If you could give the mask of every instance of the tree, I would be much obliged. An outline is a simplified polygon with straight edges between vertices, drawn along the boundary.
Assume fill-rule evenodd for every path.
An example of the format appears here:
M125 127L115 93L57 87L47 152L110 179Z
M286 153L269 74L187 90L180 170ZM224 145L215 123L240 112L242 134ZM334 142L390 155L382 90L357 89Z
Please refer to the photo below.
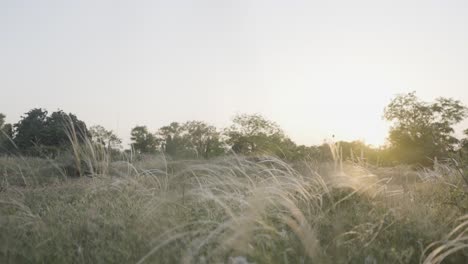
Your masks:
M283 156L285 156L283 152L294 148L295 144L288 138L284 134L280 127L274 122L268 120L258 114L248 115L244 114L235 116L233 120L233 124L225 131L226 136L228 137L227 142L231 147L234 152L245 154L265 153Z
M8 139L10 142L13 138L13 126L11 124L7 123L8 124L4 124L1 128L1 132L4 136L8 138Z
M0 113L0 138L4 138L6 137L10 139L13 137L13 129L11 124L5 123L5 119L6 117L4 114Z
M4 114L0 113L0 130L2 128L5 123L5 118L6 116Z
M220 134L215 127L200 121L189 121L182 124L174 122L166 126L161 127L158 131L157 134L161 144L161 149L167 154L173 157L180 158L210 158L219 155L224 152L220 138Z
M14 125L14 130L13 137L14 142L18 148L23 154L36 155L55 155L59 151L68 147L71 145L70 133L74 133L78 141L82 143L86 140L89 133L84 122L80 120L73 114L67 114L60 110L53 112L49 117L47 111L39 108L31 110L24 115L19 122Z
M14 124L14 141L19 150L24 153L31 154L37 154L37 146L43 145L47 135L46 124L48 111L39 108L35 108L26 113L21 119L18 123Z
M85 123L77 118L77 116L71 113L66 113L61 110L57 110L59 111L53 112L48 118L47 116L45 124L46 136L44 143L45 145L51 147L60 148L67 147L70 143L71 138L70 137L72 132L76 135L76 139L79 143L83 143L87 138L89 140L90 134Z
M460 149L463 153L468 154L468 129L467 129L463 132L465 136L465 138L463 138L460 142Z
M12 143L13 133L13 128L11 124L5 123L5 118L6 116L0 113L0 153L8 153L13 150L14 146Z
M148 130L146 126L137 126L132 129L131 134L132 146L137 152L142 154L153 153L157 151L158 143L159 143L155 135L151 134Z
M453 151L458 141L453 135L454 131L453 126L461 121L466 117L467 111L466 107L459 101L447 98L439 98L431 103L425 102L416 97L415 92L399 95L391 101L384 111L384 118L389 121L393 122L388 139L390 146L393 160L400 162L414 164L428 165L432 164L431 159L446 157L448 153Z
M160 140L161 144L161 149L167 154L174 157L186 151L186 147L183 142L182 133L182 126L177 122L172 122L170 125L161 127L158 131L157 134Z
M215 127L200 121L190 121L183 124L181 129L183 132L182 138L182 142L186 144L186 147L191 149L195 152L197 157L202 157L206 159L212 157L220 155L224 152L220 138L220 134Z
M90 133L92 140L96 143L101 144L109 149L119 149L121 146L122 141L117 135L116 136L112 130L106 130L103 126L97 125L90 127Z

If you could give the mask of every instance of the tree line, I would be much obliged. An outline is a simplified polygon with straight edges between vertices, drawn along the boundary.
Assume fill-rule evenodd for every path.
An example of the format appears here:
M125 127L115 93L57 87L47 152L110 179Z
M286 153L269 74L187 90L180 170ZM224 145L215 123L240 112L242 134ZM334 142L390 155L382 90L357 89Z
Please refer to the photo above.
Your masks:
M333 157L326 143L316 146L298 145L287 136L278 124L258 114L242 114L234 117L229 127L220 129L202 121L190 121L183 123L173 122L152 132L145 126L136 126L131 131L131 149L124 151L132 151L140 155L163 153L174 158L197 158L208 159L232 153L243 155L274 155L287 160L302 160L306 159L329 160ZM423 102L413 92L396 96L384 110L383 118L392 123L386 145L378 148L372 147L360 141L332 143L339 146L339 153L343 159L363 160L377 165L414 164L425 166L433 163L434 159L450 158L457 155L465 158L468 154L468 129L464 131L464 137L460 139L454 136L454 126L467 117L468 110L460 101L449 98L438 98L433 102ZM0 114L0 154L16 154L55 157L70 147L70 133L79 134L78 139L83 142L89 141L103 146L115 152L122 152L121 140L112 131L100 126L87 127L84 121L78 119L76 115L59 110L50 114L45 109L35 108L24 114L16 124L6 124L4 115Z

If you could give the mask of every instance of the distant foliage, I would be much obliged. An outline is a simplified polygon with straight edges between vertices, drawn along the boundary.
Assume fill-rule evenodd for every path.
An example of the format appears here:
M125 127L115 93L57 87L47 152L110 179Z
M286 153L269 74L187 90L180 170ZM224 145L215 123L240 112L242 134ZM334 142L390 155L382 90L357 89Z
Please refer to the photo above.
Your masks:
M171 123L170 125L161 127L156 133L161 143L160 147L163 152L172 157L191 158L202 158L206 159L218 156L224 154L225 152L219 131L213 126L201 121L189 121L182 124L175 122Z
M236 115L233 120L233 123L225 132L228 144L234 152L246 155L264 153L280 155L282 154L288 153L294 150L295 144L286 136L281 128L275 122L268 120L262 116L257 114L249 115Z
M182 124L182 141L186 144L186 148L191 150L197 157L201 157L207 159L213 157L218 156L225 153L225 149L223 147L223 143L221 140L221 135L217 129L213 126L201 121L190 121Z
M391 154L390 158L400 163L405 163L427 165L432 163L431 159L447 157L447 155L455 150L455 146L459 143L458 139L454 137L454 131L453 126L461 121L466 117L467 111L466 107L459 101L446 98L439 98L434 102L430 103L422 101L412 93L397 96L386 108L384 114L385 119L393 122L388 139L390 144Z
M31 110L24 115L19 122L14 125L15 134L14 141L19 150L24 153L33 154L33 150L37 149L38 146L43 145L47 135L46 123L48 111L38 108Z
M132 129L131 137L132 141L132 146L137 152L142 154L149 153L161 152L173 158L202 158L206 159L218 156L226 153L221 138L221 134L217 131L216 127L212 126L200 121L189 121L182 124L177 122L173 122L166 126L159 128L155 134L151 133L146 126L138 126Z
M39 155L54 156L59 152L69 147L71 143L69 138L70 132L77 133L79 141L84 141L89 134L85 123L77 118L74 114L68 114L60 110L52 113L49 117L47 110L36 108L26 113L19 122L10 127L6 127L5 129L14 143L15 147L14 151L18 152L24 155L30 155L35 156Z
M468 130L467 128L464 132L465 138L460 141L460 148L462 151L467 153L468 155Z
M432 102L424 102L413 93L397 95L384 110L384 118L392 123L386 145L377 148L360 141L325 141L320 145L312 146L298 145L288 137L278 124L258 114L241 114L234 117L230 126L224 129L219 129L203 121L172 122L152 132L145 126L136 126L131 131L131 148L138 154L149 154L162 153L174 159L208 159L228 154L238 154L247 156L270 155L289 161L301 161L305 160L328 161L337 159L382 166L393 166L399 164L407 164L421 166L432 166L434 160L455 159L464 166L468 167L468 128L465 132L465 138L457 139L454 135L454 126L463 120L467 115L467 109L460 101L448 98L439 98ZM114 158L122 155L122 140L112 131L98 125L88 129L85 123L72 114L68 114L60 110L49 114L45 109L35 108L26 113L19 122L13 125L5 123L5 115L0 114L0 154L17 153L24 155L43 156L55 156L63 150L70 147L70 132L78 133L74 145L86 142L93 142L111 153ZM334 157L330 149L330 144L335 150Z
M132 147L137 153L144 154L155 153L158 149L158 145L159 143L157 139L153 134L149 132L147 127L145 126L137 126L132 129L131 133Z
M463 178L463 179L468 192L468 130L467 128L464 132L465 138L463 138L460 142L458 150L456 154L452 159L452 160L454 164L458 169Z
M4 114L0 113L0 128L2 128L5 123L5 118L6 116Z
M160 141L160 149L165 153L173 157L182 156L186 151L184 140L182 136L183 130L182 126L177 122L172 122L171 124L162 127L158 130L156 134Z
M0 154L8 154L11 150L13 147L12 139L13 137L13 127L11 124L5 123L5 119L6 117L4 114L0 113Z
M61 110L54 112L46 118L45 128L46 136L44 139L45 146L50 146L58 148L70 144L70 132L78 134L77 138L80 142L84 142L85 139L90 137L91 135L88 130L86 124L82 121L78 119L76 115L70 113L68 114Z
M89 131L93 142L100 144L104 146L109 149L121 149L122 140L111 130L106 130L103 126L99 125L95 125L95 126L90 127Z

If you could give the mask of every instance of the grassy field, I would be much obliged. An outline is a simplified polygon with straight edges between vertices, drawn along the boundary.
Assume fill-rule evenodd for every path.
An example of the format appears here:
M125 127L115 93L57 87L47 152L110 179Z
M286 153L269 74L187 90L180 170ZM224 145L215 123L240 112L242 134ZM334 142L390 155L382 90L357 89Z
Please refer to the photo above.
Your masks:
M160 155L134 160L113 162L96 154L88 154L89 161L83 153L81 160L53 160L13 157L0 157L0 263L367 263L468 263L468 197L460 172L440 163L430 170L413 170L406 167L376 168L360 162L329 163L303 162L289 164L271 157L247 157L232 156L206 161L172 161ZM84 166L82 177L70 177L68 166L74 162Z

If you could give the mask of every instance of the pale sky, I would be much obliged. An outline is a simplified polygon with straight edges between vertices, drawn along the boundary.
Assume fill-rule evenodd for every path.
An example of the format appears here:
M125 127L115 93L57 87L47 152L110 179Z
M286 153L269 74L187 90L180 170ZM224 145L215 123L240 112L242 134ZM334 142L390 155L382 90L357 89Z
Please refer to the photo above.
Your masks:
M468 105L468 1L431 0L409 1L322 1L225 1L217 0L185 1L118 1L114 0L70 1L1 0L0 8L0 112L6 114L8 122L17 122L22 114L35 107L41 107L53 111L61 109L75 114L89 125L100 124L115 131L127 141L132 126L147 125L152 131L172 121L203 120L220 127L226 126L236 113L260 113L278 123L292 139L301 144L318 144L335 133L337 139L347 140L362 139L371 144L382 144L389 126L382 119L383 109L395 94L414 91L426 101L441 96L457 98ZM467 121L459 128L468 128Z

